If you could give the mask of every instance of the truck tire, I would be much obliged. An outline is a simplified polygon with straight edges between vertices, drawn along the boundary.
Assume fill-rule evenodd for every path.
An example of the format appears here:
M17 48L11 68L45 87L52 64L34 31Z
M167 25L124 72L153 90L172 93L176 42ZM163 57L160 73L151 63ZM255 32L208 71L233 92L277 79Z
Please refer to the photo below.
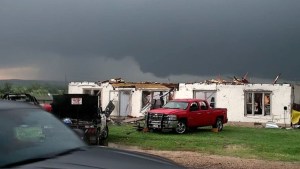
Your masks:
M180 121L179 121L175 129L175 132L179 134L182 134L186 132L187 130L186 122L182 120Z
M109 129L108 131L108 127L107 124L103 131L104 132L100 133L100 128L97 129L97 145L102 145L103 144L103 140L106 140L108 137Z
M213 125L213 128L217 128L219 130L217 131L222 131L223 127L223 122L221 118L217 118L215 125Z
M103 139L107 139L108 138L109 130L107 124L102 134L101 138Z

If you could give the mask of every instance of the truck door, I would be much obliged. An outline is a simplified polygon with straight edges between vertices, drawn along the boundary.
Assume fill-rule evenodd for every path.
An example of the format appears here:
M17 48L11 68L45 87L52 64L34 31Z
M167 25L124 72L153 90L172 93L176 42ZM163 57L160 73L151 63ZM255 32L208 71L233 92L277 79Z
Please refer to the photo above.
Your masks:
M202 126L203 122L203 117L204 119L203 114L201 109L200 111L200 106L198 102L193 102L190 104L189 111L189 120L188 118L189 127L193 127Z
M202 117L201 122L202 125L206 126L211 124L212 120L211 110L210 110L208 105L207 102L203 101L200 101L199 103L200 107L201 117Z

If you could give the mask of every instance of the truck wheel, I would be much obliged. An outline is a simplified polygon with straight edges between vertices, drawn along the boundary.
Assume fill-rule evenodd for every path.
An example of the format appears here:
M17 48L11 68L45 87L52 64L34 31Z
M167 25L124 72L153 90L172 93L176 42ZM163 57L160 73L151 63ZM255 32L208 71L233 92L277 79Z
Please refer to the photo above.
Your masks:
M103 131L101 138L103 139L107 139L108 137L109 130L107 124L105 128Z
M108 138L108 134L109 130L108 131L108 126L106 126L103 131L104 132L100 133L100 128L97 129L97 143L98 145L102 145L103 144L103 140L106 140Z
M221 118L217 118L216 123L213 127L218 129L218 131L222 131L223 127L223 123Z
M176 127L175 132L179 134L181 134L185 133L187 129L186 124L184 121L179 121Z

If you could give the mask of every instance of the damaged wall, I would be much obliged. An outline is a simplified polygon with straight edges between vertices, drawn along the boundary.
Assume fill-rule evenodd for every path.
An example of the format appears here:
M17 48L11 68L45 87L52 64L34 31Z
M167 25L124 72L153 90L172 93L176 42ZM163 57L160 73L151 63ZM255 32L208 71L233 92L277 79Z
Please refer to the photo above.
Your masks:
M139 83L133 84L126 86L126 84L123 85L117 84L102 83L100 86L101 86L102 96L102 103L103 105L107 105L110 100L112 100L116 107L114 111L113 111L111 115L114 116L123 116L139 117L144 115L141 112L141 111L143 107L143 91L149 91L150 93L162 91L166 93L170 90L169 88L165 87L161 88L161 87L156 88L154 87L158 85L153 85L153 87L149 87L141 88L138 86L143 86L146 84L141 84ZM122 103L122 96L121 96L124 91L129 91L129 98L128 102L124 103L124 99ZM125 106L128 112L124 113L125 109ZM117 87L113 87L113 85L115 86Z
M115 104L115 108L111 114L111 116L120 116L127 117L125 116L139 117L144 115L141 112L143 105L143 91L147 91L152 94L151 96L157 99L160 92L164 94L168 93L172 89L162 84L154 83L134 83L116 82L106 81L101 83L89 82L73 82L69 83L68 90L68 94L90 94L95 95L95 93L99 94L99 105L102 106L103 111L108 104L110 100ZM167 96L164 96L165 102Z

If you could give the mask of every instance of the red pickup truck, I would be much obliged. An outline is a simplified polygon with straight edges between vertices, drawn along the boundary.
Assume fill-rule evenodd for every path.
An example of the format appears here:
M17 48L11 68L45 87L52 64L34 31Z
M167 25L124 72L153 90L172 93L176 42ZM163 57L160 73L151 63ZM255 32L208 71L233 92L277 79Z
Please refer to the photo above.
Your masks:
M171 129L180 134L185 133L188 129L200 127L205 126L211 126L218 129L220 132L223 128L223 124L228 122L227 113L227 108L211 108L207 101L198 99L175 99L170 101L161 108L155 109L150 110L146 115L146 124L149 129L160 130L167 129Z

